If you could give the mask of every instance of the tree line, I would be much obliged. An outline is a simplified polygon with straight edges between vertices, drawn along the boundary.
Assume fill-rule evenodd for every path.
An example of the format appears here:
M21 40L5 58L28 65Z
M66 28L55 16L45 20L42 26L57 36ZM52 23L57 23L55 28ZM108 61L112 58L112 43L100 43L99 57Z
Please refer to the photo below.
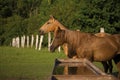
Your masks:
M38 34L38 29L49 19L49 15L52 15L58 20L65 26L70 29L76 30L74 29L80 29L80 31L96 33L99 32L101 26L105 28L105 32L113 34L116 33L120 33L120 5L120 0L0 0L0 45L9 45L9 44L13 37L25 35Z

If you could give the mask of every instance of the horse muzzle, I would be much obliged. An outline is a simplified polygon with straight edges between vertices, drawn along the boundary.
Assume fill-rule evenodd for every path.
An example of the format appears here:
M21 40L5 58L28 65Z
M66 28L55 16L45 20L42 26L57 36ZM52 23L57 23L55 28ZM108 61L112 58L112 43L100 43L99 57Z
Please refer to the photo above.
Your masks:
M39 33L40 35L44 35L45 34L43 30L39 30Z
M50 46L50 52L55 52L55 48L52 46Z

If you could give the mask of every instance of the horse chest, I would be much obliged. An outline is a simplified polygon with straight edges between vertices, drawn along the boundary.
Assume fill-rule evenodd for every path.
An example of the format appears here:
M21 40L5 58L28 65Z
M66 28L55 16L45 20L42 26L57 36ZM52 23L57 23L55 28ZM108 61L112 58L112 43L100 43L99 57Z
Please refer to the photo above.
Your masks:
M90 60L91 62L92 60L92 55L93 57L92 49L84 46L85 47L82 46L77 49L76 50L77 54L79 58L86 58Z

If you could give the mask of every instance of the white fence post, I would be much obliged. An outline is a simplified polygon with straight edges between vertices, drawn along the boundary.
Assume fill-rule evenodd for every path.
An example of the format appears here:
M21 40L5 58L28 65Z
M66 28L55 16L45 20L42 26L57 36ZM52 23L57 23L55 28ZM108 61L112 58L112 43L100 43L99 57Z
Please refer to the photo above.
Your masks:
M19 44L19 39L20 41L19 37L16 37L15 42L16 43L16 47L19 48L20 47Z
M61 50L61 46L58 47L58 52L62 51Z
M103 32L104 34L104 31L105 33L104 28L100 28L100 32Z
M25 35L21 36L21 47L24 48L25 44Z
M23 48L24 47L23 44L23 36L21 36L21 47Z
M51 33L49 31L48 36L48 51L50 51L51 39Z
M35 49L39 48L38 47L38 35L36 35L36 45Z
M27 36L27 47L29 47L29 36Z
M37 50L41 50L41 48L44 36L42 34L40 37L39 49Z
M31 49L33 46L34 40L34 36L32 34L31 39Z
M25 34L23 37L23 49L25 46Z
M13 38L12 41L12 46L15 47L15 38Z

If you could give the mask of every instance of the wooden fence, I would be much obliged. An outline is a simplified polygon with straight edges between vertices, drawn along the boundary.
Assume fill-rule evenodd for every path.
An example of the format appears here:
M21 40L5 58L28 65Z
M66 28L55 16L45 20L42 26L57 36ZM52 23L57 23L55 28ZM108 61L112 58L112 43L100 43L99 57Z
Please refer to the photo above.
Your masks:
M31 49L34 45L36 50L41 50L44 36L42 34L41 36L37 35L32 35L28 36L24 35L20 37L19 36L12 39L11 46L14 47L20 48L21 47L22 48L27 47L27 48L31 47ZM48 50L50 50L51 40L51 33L48 33ZM61 48L59 46L58 50L60 53Z

